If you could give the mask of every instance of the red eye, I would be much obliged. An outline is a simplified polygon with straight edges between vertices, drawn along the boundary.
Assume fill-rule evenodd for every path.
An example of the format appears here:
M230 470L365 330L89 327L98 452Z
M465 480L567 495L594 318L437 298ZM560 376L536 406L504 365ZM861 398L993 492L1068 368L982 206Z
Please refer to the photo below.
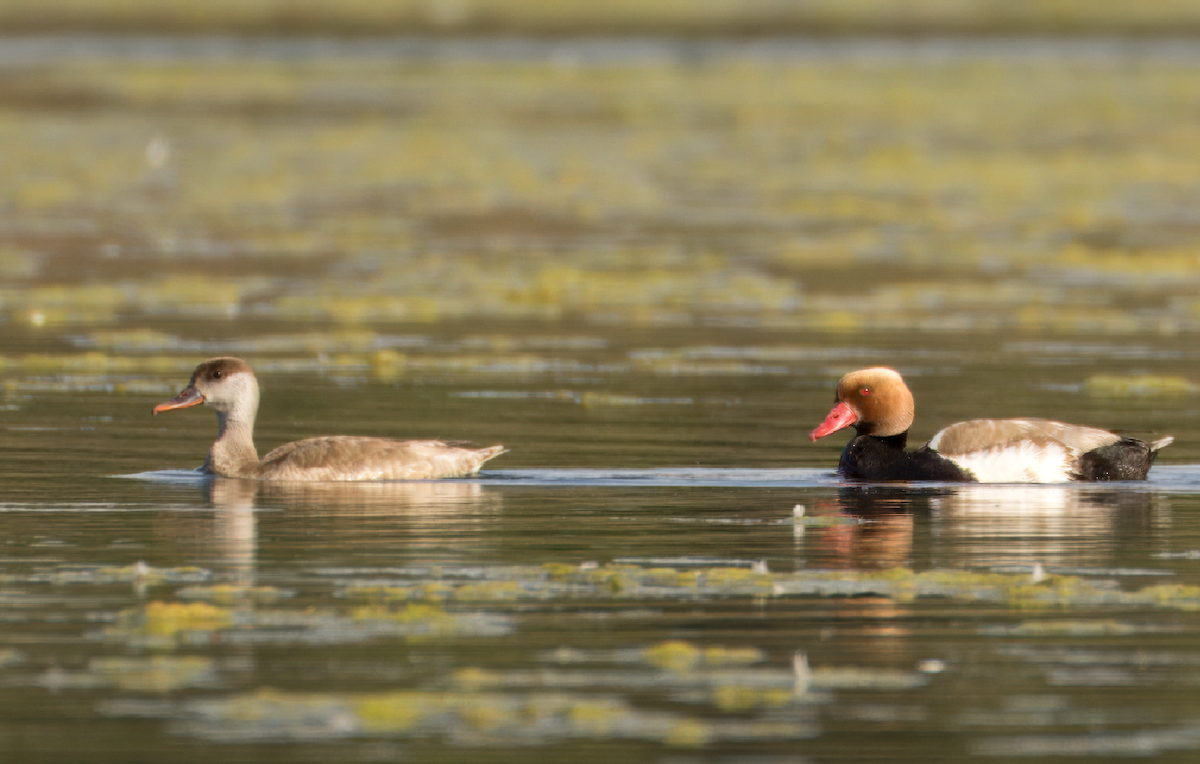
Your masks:
M860 389L860 395L864 397L871 395L871 388L865 387Z

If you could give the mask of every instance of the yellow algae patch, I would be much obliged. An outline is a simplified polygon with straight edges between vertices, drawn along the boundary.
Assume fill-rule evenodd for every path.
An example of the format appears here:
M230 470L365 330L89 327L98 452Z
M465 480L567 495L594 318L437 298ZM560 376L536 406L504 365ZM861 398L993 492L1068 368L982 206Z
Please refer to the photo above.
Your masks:
M504 683L504 678L501 674L476 667L467 667L454 671L451 681L452 685L467 691L477 691L484 687L493 687Z
M467 726L477 731L484 731L504 729L514 727L519 721L514 715L515 710L511 704L500 702L500 698L465 696L456 705L456 709L463 723Z
M443 704L439 702L440 697L426 692L405 692L401 691L362 697L353 706L354 711L360 722L364 731L369 733L390 732L404 732L412 729L424 719L443 710Z
M666 730L664 741L667 745L675 747L696 748L708 745L712 740L712 728L702 721L694 719L683 719L672 725Z
M228 605L248 601L263 603L274 602L289 596L290 592L271 586L252 587L240 585L222 584L213 586L193 587L187 587L177 591L177 596L184 599L204 600L224 605Z
M144 619L143 624L146 632L153 635L172 636L182 631L212 631L227 628L232 625L232 613L227 609L202 603L194 603L186 604L155 601L147 604L143 611Z
M686 405L694 403L691 398L650 398L612 394L595 391L585 391L578 396L579 403L585 407L614 407L671 404L681 404Z
M377 605L382 605L410 600L421 602L443 602L455 596L455 588L440 581L429 581L422 583L414 583L408 586L367 585L349 586L341 592L348 599L371 602Z
M570 705L568 711L568 720L572 727L577 733L592 736L603 736L608 735L617 723L625 720L628 709L618 702L601 699L578 701Z
M453 598L460 601L509 601L518 599L524 592L523 586L514 581L495 581L464 584L454 589Z
M1164 276L1191 277L1200 263L1200 258L1194 250L1098 250L1075 243L1065 246L1061 255L1063 265L1079 266L1119 274L1130 279L1136 280L1149 276L1160 277Z
M386 349L373 352L369 359L370 368L374 376L382 380L392 380L404 374L407 364L407 356L394 350Z
M578 575L581 569L580 566L564 563L545 563L540 567L548 579L555 580L567 580L573 578Z
M63 178L42 178L27 180L20 183L16 189L15 200L18 205L27 209L35 210L56 207L79 199L80 189L68 180Z
M712 690L712 702L719 710L727 712L743 712L761 708L773 708L785 706L794 702L796 695L794 688L763 688L738 685L721 685Z
M670 671L680 672L690 670L699 664L703 656L703 651L698 647L688 642L677 640L673 640L660 643L646 650L644 654L644 660L654 666Z
M199 656L171 656L157 655L146 658L138 657L113 657L92 659L89 663L90 672L123 691L166 693L211 682L214 678L214 661L210 658Z
M233 623L233 614L229 609L199 602L185 604L172 602L152 601L143 607L122 611L118 614L115 626L107 630L114 636L124 632L136 634L149 639L169 644L182 634L189 632L209 632L230 628Z
M1084 391L1089 395L1097 397L1137 397L1160 396L1179 396L1192 394L1200 391L1200 387L1182 376L1172 375L1144 375L1124 376L1103 374L1090 376L1084 384Z
M1002 631L1007 635L1044 637L1049 636L1077 637L1122 636L1136 633L1140 630L1133 625L1110 620L1046 620L1024 622Z
M1137 599L1175 608L1182 610L1200 610L1200 586L1177 584L1162 584L1144 588L1136 593Z
M398 609L394 609L385 605L368 605L350 609L349 618L352 623L373 633L380 633L418 640L437 636L493 634L507 633L509 627L504 619L475 611L449 612L438 605L423 603L409 603Z
M450 615L443 609L434 605L415 603L396 610L381 606L366 606L355 608L349 613L354 620L386 620L409 624L442 625L448 622Z
M705 574L705 584L713 586L721 587L744 586L748 585L755 588L770 589L774 582L773 578L770 574L744 567L717 567L706 569Z
M451 585L438 581L432 581L419 586L413 587L412 598L415 599L430 602L441 602L453 597L454 589Z
M343 594L346 598L385 603L403 601L409 599L413 596L413 588L404 586L393 586L374 585L370 586L350 586L343 590Z
M700 666L717 667L740 665L750 665L762 661L765 657L761 650L754 648L732 648L720 646L713 646L702 648L683 640L668 640L646 649L643 654L643 660L652 665L671 671L686 671Z
M683 582L684 573L672 568L658 567L643 570L643 585L674 587L679 587Z

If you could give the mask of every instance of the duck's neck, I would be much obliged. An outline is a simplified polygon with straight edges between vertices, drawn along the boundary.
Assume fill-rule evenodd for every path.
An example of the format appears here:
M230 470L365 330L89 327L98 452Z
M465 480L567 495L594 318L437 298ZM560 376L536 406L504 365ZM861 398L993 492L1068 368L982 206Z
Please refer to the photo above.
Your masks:
M885 444L898 450L903 451L907 443L908 432L906 431L896 435L883 437L879 436L871 436Z
M253 429L256 410L256 406L247 410L235 407L229 410L217 412L219 430L217 438L210 450L203 469L206 472L226 477L253 477L260 462L253 441Z

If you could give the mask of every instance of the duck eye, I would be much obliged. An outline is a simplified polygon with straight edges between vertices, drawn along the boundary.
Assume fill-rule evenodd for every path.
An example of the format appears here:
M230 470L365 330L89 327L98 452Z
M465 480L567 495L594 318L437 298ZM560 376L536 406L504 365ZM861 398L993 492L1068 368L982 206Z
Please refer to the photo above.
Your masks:
M868 387L864 387L860 389L860 395L864 397L871 395L871 389Z
M214 379L221 379L223 375L223 372L219 370L215 370L212 375Z

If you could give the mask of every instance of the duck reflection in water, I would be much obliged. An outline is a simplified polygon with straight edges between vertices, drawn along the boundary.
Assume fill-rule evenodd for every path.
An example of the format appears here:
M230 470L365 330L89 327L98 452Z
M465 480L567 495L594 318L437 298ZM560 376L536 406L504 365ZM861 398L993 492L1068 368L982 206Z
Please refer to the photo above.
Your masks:
M841 488L836 497L817 499L805 509L812 518L831 518L835 522L809 527L798 521L796 527L797 550L804 549L810 565L835 568L864 568L883 569L911 565L914 515L913 510L914 495L889 488L863 487Z
M212 568L218 579L242 585L254 584L259 533L272 538L292 536L304 543L311 543L321 554L386 555L392 560L398 552L455 547L479 548L491 544L498 530L494 525L501 520L501 494L475 483L441 481L354 483L286 483L213 477L189 483L202 486L215 512L190 514L181 519L176 513L158 532L188 549L184 558L191 564Z
M835 496L810 502L809 515L838 515L848 521L799 529L797 541L811 565L858 568L945 567L1052 564L1063 565L1114 565L1119 547L1146 542L1166 508L1165 500L1149 492L1050 485L964 485L948 487L886 486L843 486Z

